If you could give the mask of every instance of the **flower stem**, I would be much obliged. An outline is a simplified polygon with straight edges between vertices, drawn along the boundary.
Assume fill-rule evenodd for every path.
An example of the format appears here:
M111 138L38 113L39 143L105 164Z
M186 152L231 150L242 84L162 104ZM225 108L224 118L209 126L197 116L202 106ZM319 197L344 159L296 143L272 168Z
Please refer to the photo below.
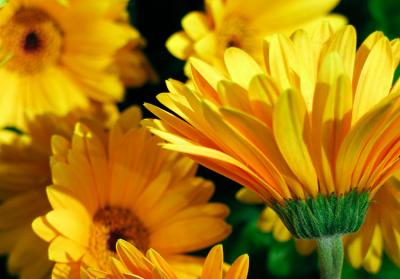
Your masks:
M333 235L335 236L323 237L317 239L318 247L318 252L319 256L320 266L321 279L340 279L342 270L343 262L343 249L341 237L338 235Z

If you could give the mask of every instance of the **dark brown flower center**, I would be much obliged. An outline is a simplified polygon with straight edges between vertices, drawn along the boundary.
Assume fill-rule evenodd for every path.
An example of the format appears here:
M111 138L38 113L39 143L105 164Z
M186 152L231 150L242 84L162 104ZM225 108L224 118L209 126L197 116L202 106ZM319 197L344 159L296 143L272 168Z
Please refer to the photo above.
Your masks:
M59 60L62 48L62 33L56 21L44 11L37 8L20 8L10 19L4 26L0 27L0 38L2 42L2 51L11 57L5 66L10 70L26 74L32 74L43 70L47 67L56 64Z
M40 49L41 42L37 34L33 31L27 34L25 38L23 47L26 52L32 52L36 51Z
M149 233L141 221L131 210L118 207L106 207L97 211L93 219L93 223L91 231L91 235L89 241L89 251L94 259L95 258L100 267L107 269L108 267L109 256L114 255L116 251L116 244L119 239L123 239L133 244L141 251L146 252L149 247Z

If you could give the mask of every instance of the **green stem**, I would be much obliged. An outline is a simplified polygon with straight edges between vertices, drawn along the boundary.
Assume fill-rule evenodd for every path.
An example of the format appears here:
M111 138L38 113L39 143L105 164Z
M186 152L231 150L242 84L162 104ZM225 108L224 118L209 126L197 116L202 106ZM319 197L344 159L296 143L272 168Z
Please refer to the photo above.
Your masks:
M320 266L321 279L340 279L342 270L343 262L343 249L341 237L338 235L333 236L317 238L318 248L318 252L319 256Z

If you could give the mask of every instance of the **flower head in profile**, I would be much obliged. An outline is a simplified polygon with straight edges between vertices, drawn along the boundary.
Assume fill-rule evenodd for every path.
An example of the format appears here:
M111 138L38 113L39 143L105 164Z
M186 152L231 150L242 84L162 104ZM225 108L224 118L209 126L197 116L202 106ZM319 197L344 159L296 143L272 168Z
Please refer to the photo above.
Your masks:
M43 239L49 243L48 251L50 260L60 263L73 271L82 266L88 266L108 272L110 268L109 257L115 255L115 245L118 239L123 239L133 244L142 252L154 247L167 260L186 263L183 254L205 248L222 240L230 233L231 227L223 221L228 214L228 208L221 204L208 202L214 190L214 186L211 182L195 176L197 165L190 159L159 147L160 139L150 134L147 130L139 125L141 114L138 108L133 107L122 114L120 118L108 133L96 125L77 124L71 141L63 137L57 136L53 138L51 164L53 185L48 188L47 193L52 210L33 222L34 231ZM52 273L62 270L57 268Z
M0 227L0 253L8 255L8 268L11 274L19 274L21 279L39 279L47 277L53 265L48 259L46 243L35 235L30 225L34 219L50 210L50 205L47 200L45 188L51 183L51 177L49 161L51 150L50 140L52 135L61 135L67 137L71 136L76 121L89 121L90 116L106 126L108 121L112 121L116 114L116 108L112 106L104 108L94 106L92 112L74 112L65 117L59 117L52 115L45 115L37 116L27 124L27 130L25 134L4 130L0 131L0 198L2 202L0 206L0 217L2 221ZM36 258L32 262L32 257Z
M106 279L128 278L155 279L161 278L168 279L174 279L181 278L163 257L153 249L149 249L145 255L133 245L120 239L116 244L117 258L112 259L112 268L110 273L104 273L91 269L82 272L83 274L82 278L87 279L101 278ZM203 279L217 279L221 278L230 279L246 279L249 265L249 260L247 255L243 255L236 259L231 267L225 268L222 245L217 245L212 248L208 254L202 267L201 276L196 278Z
M183 31L177 32L170 37L166 44L169 51L177 58L185 60L191 57L196 57L221 69L224 68L223 58L225 50L230 47L237 47L244 50L253 57L260 61L262 60L262 41L264 37L276 32L284 32L288 34L301 27L310 28L322 20L330 22L336 26L345 25L345 19L337 15L326 15L338 4L338 0L285 0L281 1L263 0L248 1L232 0L205 0L205 12L194 11L186 15L182 20Z
M33 0L8 0L0 10L0 32L1 48L9 57L0 70L0 88L2 93L0 97L0 126L16 126L21 129L25 129L27 120L39 114L50 113L60 116L64 116L75 109L87 109L93 101L105 103L114 103L122 99L123 93L123 86L116 71L110 69L113 65L116 53L135 37L135 31L117 22L117 19L112 16L116 6L115 0L107 0L100 6L96 0L70 0L67 4L63 4L56 0L37 1Z
M152 105L146 106L162 120L149 120L145 123L156 134L168 141L163 147L188 154L198 162L240 183L255 192L278 213L292 234L300 238L315 238L328 235L338 235L357 231L363 222L368 205L368 201L399 166L400 144L400 134L396 128L400 122L399 97L399 83L392 88L393 76L399 61L399 40L390 41L381 33L377 32L370 35L356 52L356 33L352 25L335 32L328 24L322 24L313 34L300 30L290 37L280 34L273 35L266 40L264 53L265 69L261 68L251 57L241 50L232 47L225 52L225 61L229 75L225 76L203 62L192 60L192 73L195 89L190 89L175 81L168 81L169 93L159 94L158 100L177 115L172 114Z

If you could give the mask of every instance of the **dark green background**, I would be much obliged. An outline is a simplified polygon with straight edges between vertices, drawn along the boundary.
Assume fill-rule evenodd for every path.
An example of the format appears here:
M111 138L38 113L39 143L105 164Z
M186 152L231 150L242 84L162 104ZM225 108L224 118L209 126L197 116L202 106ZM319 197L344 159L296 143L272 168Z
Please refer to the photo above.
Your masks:
M281 243L275 241L270 234L263 234L256 229L256 221L262 207L247 206L239 203L234 199L235 192L239 189L238 185L201 167L200 174L214 181L218 188L214 200L224 202L230 206L232 213L228 220L234 227L233 233L224 243L224 249L226 260L230 263L238 256L244 253L250 253L250 274L248 278L319 278L316 254L309 257L302 257L298 255L294 247L293 242ZM141 104L145 102L156 103L155 95L166 90L163 80L170 78L181 80L185 79L182 72L183 62L176 59L168 53L164 46L165 41L172 33L181 29L180 20L189 11L202 9L203 1L197 0L134 0L129 6L133 23L147 40L147 47L145 51L160 76L160 84L147 85L142 88L128 90L126 101L120 105L121 109L133 104ZM376 30L384 31L391 39L400 36L400 0L343 0L334 12L343 13L357 29L359 42L363 40L368 34ZM371 275L361 270L355 271L345 262L343 278L372 278L393 279L400 278L400 270L385 258L381 272L375 275ZM14 278L7 276L5 268L5 258L1 258L0 279ZM149 113L144 110L145 117L151 117ZM204 250L201 254L206 254Z

